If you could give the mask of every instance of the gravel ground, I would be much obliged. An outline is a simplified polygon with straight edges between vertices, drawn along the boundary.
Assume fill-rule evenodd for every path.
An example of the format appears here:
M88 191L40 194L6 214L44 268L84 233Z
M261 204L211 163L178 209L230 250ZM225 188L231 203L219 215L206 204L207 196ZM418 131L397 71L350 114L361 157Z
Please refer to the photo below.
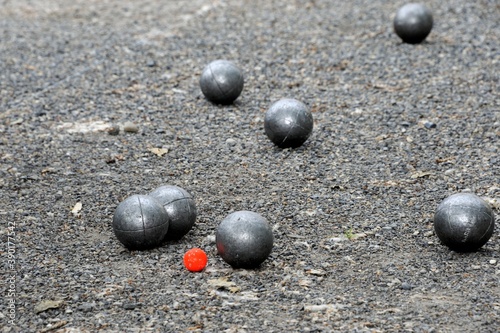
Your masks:
M0 324L3 332L284 332L498 332L500 328L500 241L497 227L491 240L477 253L458 254L442 246L433 231L432 218L438 203L450 194L468 190L492 202L498 221L500 193L500 111L499 98L500 48L500 8L496 0L427 1L436 22L428 40L420 45L403 45L392 30L392 19L401 2L376 1L278 0L235 1L2 0L0 10L0 190L2 293ZM195 228L182 239L149 251L127 252L115 238L110 224L117 204L131 194L145 194L164 183L181 186L195 197L199 213ZM233 270L215 253L215 227L230 212L252 209L267 218L274 230L275 244L272 254L258 270ZM313 111L315 126L312 137L299 149L274 148L263 132L263 114L272 102L287 96L301 100ZM216 106L203 99L197 82L205 64L219 58L233 60L245 73L245 89L232 106ZM191 247L202 247L209 255L209 265L203 273L190 273L182 265L182 254ZM121 126L118 136L108 133L111 126Z

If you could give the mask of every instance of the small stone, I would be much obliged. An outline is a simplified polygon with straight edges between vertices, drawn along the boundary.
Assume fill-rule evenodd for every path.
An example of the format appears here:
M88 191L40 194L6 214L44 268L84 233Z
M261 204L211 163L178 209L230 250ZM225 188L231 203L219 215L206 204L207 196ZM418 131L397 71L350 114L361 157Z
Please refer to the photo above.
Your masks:
M56 309L62 306L64 302L61 300L54 300L56 301L50 300L42 300L36 305L34 310L36 314L43 312L49 309Z
M93 303L84 303L78 307L78 310L84 312L89 312L93 309L95 304Z
M445 175L449 175L455 172L457 170L453 169L449 169L445 171L444 174Z
M138 307L138 303L125 303L124 305L123 303L123 308L126 310L133 310Z
M232 139L233 138L229 138L226 140L226 144L227 144L232 147L233 146L237 145L236 144L236 140Z
M492 265L495 265L497 262L497 260L495 259L493 259L488 262Z
M329 239L330 242L335 243L341 242L347 238L333 237Z
M407 282L403 282L401 285L401 289L406 290L410 290L414 288L408 283Z
M123 126L123 128L124 132L133 133L137 133L138 131L138 126L131 122L125 122Z
M151 59L149 59L146 64L148 68L149 67L155 67L157 64L155 60Z
M425 128L430 129L435 128L438 126L435 123L427 121L427 122L424 123Z
M113 125L107 129L108 134L111 135L115 136L119 134L120 130L120 129L118 125Z

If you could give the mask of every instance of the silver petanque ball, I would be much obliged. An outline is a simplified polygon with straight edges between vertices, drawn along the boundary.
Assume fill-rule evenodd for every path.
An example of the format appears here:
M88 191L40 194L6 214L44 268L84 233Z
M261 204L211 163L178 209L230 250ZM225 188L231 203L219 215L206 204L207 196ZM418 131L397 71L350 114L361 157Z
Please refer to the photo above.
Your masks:
M438 206L434 218L434 228L437 235L443 244L447 246L451 249L460 252L475 251L484 245L491 238L494 228L494 217L492 208L488 203L476 195L469 193L458 193L450 196L443 200Z
M194 199L187 191L180 187L172 185L166 185L158 188L151 192L149 195L154 198L164 207L169 218L169 228L165 238L168 240L177 240L181 238L191 230L196 220L197 215L197 211Z
M244 78L242 72L236 65L229 61L223 60L216 60L207 65L203 71L200 80L200 87L205 97L210 101L216 104L231 104L237 99L243 90L244 82Z
M132 195L120 203L116 209L113 219L113 229L116 236L121 243L130 250L143 250L153 248L161 244L169 227L169 219L167 213L161 204L152 197L144 195Z
M274 239L271 228L266 219L257 213L249 211L237 211L227 216L220 224L216 232L216 245L218 253L223 259L227 263L235 268L256 268L267 259L272 250Z
M393 22L394 30L396 33L405 43L414 44L420 43L425 40L431 31L433 26L433 17L431 12L425 5L418 3L410 3L401 7L397 12Z
M269 139L276 145L281 148L295 148L300 146L308 139L312 132L313 128L313 118L312 114L304 104L298 100L285 98L278 101L271 105L265 114L264 125L265 132Z

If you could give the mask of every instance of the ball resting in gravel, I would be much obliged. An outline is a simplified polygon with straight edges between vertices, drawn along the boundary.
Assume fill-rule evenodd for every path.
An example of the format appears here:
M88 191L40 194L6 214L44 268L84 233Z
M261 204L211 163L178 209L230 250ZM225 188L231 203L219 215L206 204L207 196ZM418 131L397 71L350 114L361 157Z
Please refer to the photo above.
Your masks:
M405 43L414 44L420 43L425 40L431 31L433 26L433 17L431 12L425 5L417 3L410 3L401 7L397 12L393 22L395 32Z
M445 199L439 204L434 217L434 228L437 235L443 244L453 250L461 252L474 251L483 246L491 238L494 228L494 217L492 209L489 204L479 197L473 194L467 193L459 193L450 196Z
M121 202L116 209L113 219L113 229L116 236L121 243L130 250L143 250L153 248L161 244L169 227L169 219L167 213L161 204L152 197L143 195L133 195Z
M223 60L216 60L207 65L203 71L200 80L200 87L205 97L212 102L218 104L231 104L237 99L243 90L244 80L242 72L236 65L229 61Z
M223 259L227 263L235 268L256 268L267 259L272 250L274 240L271 228L266 219L254 212L248 211L237 211L227 216L220 224L216 232L216 245L218 253Z
M282 99L272 104L265 115L264 124L265 132L269 139L276 145L281 148L295 148L300 146L308 139L312 132L313 128L313 119L312 114L308 109L304 103L294 99Z
M158 188L151 192L149 195L157 200L164 208L169 218L169 228L165 238L168 240L177 240L181 238L191 230L196 220L197 215L197 211L194 199L187 191L180 187L172 185L166 185Z

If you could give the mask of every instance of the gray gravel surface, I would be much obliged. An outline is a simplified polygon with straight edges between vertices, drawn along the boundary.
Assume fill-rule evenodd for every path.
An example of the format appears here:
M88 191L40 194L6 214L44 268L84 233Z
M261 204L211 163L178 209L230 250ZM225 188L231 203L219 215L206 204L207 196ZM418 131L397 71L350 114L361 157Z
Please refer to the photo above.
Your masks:
M489 242L477 253L458 254L442 246L433 231L432 218L438 203L453 192L470 191L490 201L499 215L500 183L499 135L500 9L497 0L425 1L434 13L434 27L426 42L419 45L402 44L392 30L392 19L401 2L377 1L277 0L235 1L0 0L0 149L1 291L0 322L1 332L300 332L497 332L500 327L500 242L497 229ZM199 214L195 227L183 239L146 252L128 252L113 236L111 221L117 204L131 194L145 194L166 183L183 187L195 197ZM258 270L232 270L215 252L215 228L226 215L237 210L252 210L264 216L272 225L276 243L270 257ZM296 149L278 149L264 136L263 115L271 103L286 97L301 100L312 110L316 128L306 144ZM239 65L245 76L245 89L232 106L215 106L203 98L197 82L204 66L214 59L228 59ZM182 255L191 247L201 247L210 255L207 269L201 273L190 273L182 265ZM10 286L15 283L15 319L11 319Z

